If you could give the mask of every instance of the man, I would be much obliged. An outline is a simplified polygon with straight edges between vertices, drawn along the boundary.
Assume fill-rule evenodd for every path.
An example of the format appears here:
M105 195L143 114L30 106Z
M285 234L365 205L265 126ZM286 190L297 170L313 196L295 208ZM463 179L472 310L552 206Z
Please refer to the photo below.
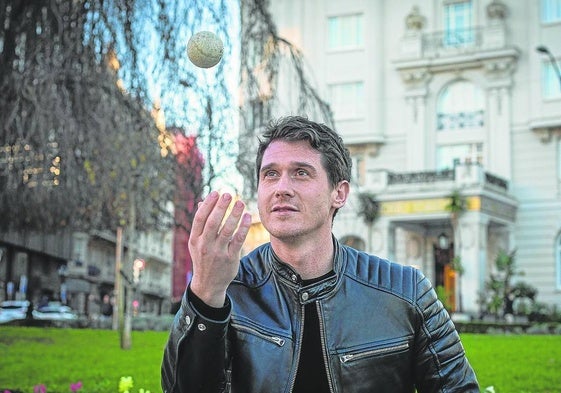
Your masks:
M300 117L288 117L270 125L260 141L256 163L258 182L258 209L263 224L270 234L270 243L261 246L239 261L239 252L250 227L250 216L243 212L244 204L237 200L228 214L231 195L213 192L200 204L194 219L189 247L193 262L193 276L171 329L162 364L162 388L167 393L204 392L393 392L479 392L477 380L466 358L457 332L427 279L416 269L387 261L340 244L332 235L332 221L338 210L345 205L350 192L351 158L340 137L329 128Z

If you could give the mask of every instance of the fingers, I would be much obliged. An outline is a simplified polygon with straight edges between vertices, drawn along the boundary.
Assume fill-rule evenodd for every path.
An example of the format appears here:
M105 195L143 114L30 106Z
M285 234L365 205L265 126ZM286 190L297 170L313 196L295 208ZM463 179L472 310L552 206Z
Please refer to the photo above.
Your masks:
M219 198L218 192L212 191L204 200L203 202L199 203L197 211L194 217L193 223L191 231L191 237L197 237L201 236L204 230L209 216L213 210L215 205Z
M231 239L230 244L229 252L232 254L239 254L242 246L248 234L251 224L251 215L248 213L244 213L241 219L238 229Z
M249 213L244 213L245 205L242 201L237 201L230 207L232 196L226 193L221 196L216 192L211 192L199 206L194 218L189 244L189 249L193 264L193 277L191 281L191 288L205 303L218 307L223 305L227 287L238 272L240 251L251 226L251 217Z
M251 216L248 214L244 214L245 204L239 200L234 203L229 214L227 214L232 198L230 194L226 193L221 196L216 192L212 191L199 206L194 218L191 234L191 238L201 237L206 242L214 242L218 247L230 245L235 253L235 248L240 248L248 234L251 223Z
M226 244L230 242L238 225L241 216L245 207L244 203L241 201L236 201L233 206L231 211L229 215L224 222L224 223L218 234L218 239L220 244Z

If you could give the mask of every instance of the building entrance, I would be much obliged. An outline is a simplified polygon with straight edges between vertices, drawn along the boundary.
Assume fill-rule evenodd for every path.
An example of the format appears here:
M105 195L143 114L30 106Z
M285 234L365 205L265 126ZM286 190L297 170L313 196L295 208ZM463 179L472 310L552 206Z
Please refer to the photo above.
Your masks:
M445 248L439 247L439 245L433 245L434 259L435 273L434 277L435 277L434 287L444 293L446 298L446 302L445 306L447 306L451 312L456 311L456 286L455 273L452 267L452 261L454 257L454 247L452 242Z

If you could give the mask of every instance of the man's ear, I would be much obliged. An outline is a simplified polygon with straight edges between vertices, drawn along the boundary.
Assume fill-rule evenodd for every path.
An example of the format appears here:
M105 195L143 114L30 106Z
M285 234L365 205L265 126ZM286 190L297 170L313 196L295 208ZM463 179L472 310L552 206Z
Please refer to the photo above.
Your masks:
M333 192L334 192L334 199L333 204L335 208L339 208L343 207L346 203L350 190L350 185L348 181L344 180L338 183Z

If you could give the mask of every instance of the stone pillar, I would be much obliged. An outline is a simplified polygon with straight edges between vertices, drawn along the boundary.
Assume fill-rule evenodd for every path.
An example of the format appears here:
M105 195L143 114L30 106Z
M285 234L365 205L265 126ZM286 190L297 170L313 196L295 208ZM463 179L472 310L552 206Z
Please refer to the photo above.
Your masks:
M510 130L511 112L511 97L512 73L516 64L510 59L499 59L501 60L488 62L485 66L487 81L487 120L486 129L489 130L489 142L486 150L488 159L487 168L493 173L506 179L510 179L512 170L511 159L511 134Z
M486 258L487 234L489 218L479 212L465 212L460 216L455 245L456 249L456 255L460 256L464 271L462 275L458 280L462 281L456 285L458 300L461 296L462 306L462 311L470 314L477 315L479 311L478 298L480 292L484 289Z
M418 171L420 164L422 169L427 169L427 146L430 142L427 138L427 123L426 119L427 113L426 102L428 91L428 85L431 79L431 74L425 69L416 69L412 70L402 71L401 76L407 87L405 98L407 109L405 116L404 124L406 136L405 140L407 153L406 171Z
M375 255L385 259L395 261L395 238L396 234L395 227L388 218L380 217L376 223L372 231L372 236L370 240L370 252Z

